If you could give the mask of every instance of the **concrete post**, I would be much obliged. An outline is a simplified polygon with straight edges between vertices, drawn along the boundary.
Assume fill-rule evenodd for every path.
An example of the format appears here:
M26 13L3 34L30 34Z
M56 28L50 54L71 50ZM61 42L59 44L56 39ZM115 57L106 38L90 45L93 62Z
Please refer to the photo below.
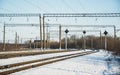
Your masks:
M59 27L59 48L61 51L61 24Z
M3 50L7 49L6 48L5 41L5 24L4 22L3 33Z

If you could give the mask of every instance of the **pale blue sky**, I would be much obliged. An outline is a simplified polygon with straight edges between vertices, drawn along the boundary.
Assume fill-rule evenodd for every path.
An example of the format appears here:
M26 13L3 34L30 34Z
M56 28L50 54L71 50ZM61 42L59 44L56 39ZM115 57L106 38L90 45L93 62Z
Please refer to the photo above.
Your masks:
M1 12L12 13L22 13L20 12L25 13L41 13L45 12L46 13L53 12L51 13L55 12L60 13L66 12L70 13L69 12L81 13L83 12L88 13L95 12L93 13L99 12L103 13L107 12L111 13L110 12L114 13L112 12L119 13L120 11L120 0L0 0L0 12L3 13Z
M43 14L44 13L120 13L120 0L0 0L0 13L39 13ZM80 24L87 25L91 24L94 25L98 25L105 24L116 25L117 28L120 29L120 18L102 18L98 18L94 17L92 18L46 18L46 22L49 23L67 24ZM14 41L14 35L16 31L18 32L21 37L23 37L27 38L28 36L32 38L37 36L39 39L39 28L36 27L31 29L30 28L16 28L18 27L14 28L9 27L8 29L7 27L6 34L7 32L6 38L13 39ZM10 17L6 18L0 17L0 35L2 35L3 27L3 23L22 23L20 22L29 23L39 23L38 18L29 18L29 21L27 21L27 17L23 18L15 18L17 17L12 18L12 20ZM109 34L109 35L113 36L113 29L109 28L104 29L103 27L102 32L104 32L104 30L108 30ZM117 34L119 37L120 33L120 32L118 32ZM0 36L0 40L2 40L2 38L4 37ZM84 28L79 28L82 29ZM7 33L10 32L9 34ZM11 21L9 20L11 19ZM92 29L94 29L93 27ZM23 33L24 31L24 35ZM80 34L79 32L78 34ZM12 34L12 38L11 36Z

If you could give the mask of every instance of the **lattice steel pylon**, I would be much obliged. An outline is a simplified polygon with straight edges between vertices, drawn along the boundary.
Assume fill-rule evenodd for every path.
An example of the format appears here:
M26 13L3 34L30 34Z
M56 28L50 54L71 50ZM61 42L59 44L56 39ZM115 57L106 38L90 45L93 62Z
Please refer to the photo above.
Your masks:
M120 13L44 13L41 19L41 14L39 13L36 14L32 13L18 14L17 13L11 14L7 14L3 13L3 15L1 12L0 17L32 17L36 16L37 18L37 15L40 19L39 18L40 24L40 34L41 44L41 48L45 47L44 48L46 47L45 40L45 18L48 17L120 17ZM42 36L43 38L43 40L44 44L42 44ZM43 24L43 31L42 30L42 26ZM42 31L43 33L43 37L42 35ZM42 23L41 22L42 20ZM115 32L116 34L116 31Z
M0 13L0 17L39 17L39 23L40 27L39 25L40 29L40 41L41 39L40 46L42 50L42 26L41 22L42 18L41 20L41 14L39 13L9 13L11 14L5 13ZM3 40L3 42L4 42L4 41Z
M43 37L44 45L43 43L44 49L46 47L45 36L45 18L48 17L120 17L120 13L47 13L43 14ZM116 32L115 31L115 33L116 33Z

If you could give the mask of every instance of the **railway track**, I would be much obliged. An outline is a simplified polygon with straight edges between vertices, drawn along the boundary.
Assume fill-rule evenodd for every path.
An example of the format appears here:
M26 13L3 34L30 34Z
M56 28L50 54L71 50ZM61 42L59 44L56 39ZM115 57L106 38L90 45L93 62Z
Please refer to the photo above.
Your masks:
M48 51L44 50L46 51L33 50L34 51L30 50L32 51L20 51L6 52L0 52L0 59L10 58L15 57L28 56L33 55L46 54L54 53L67 52L76 51L74 50L69 51L67 50L52 50Z
M95 53L95 51L85 51L87 52L83 52L70 54L65 55L55 56L47 58L40 59L36 60L28 61L17 63L12 64L2 65L0 67L0 75L5 75L13 73L24 70L36 67L48 64L60 61L65 60L67 59L76 57L85 55L93 53Z

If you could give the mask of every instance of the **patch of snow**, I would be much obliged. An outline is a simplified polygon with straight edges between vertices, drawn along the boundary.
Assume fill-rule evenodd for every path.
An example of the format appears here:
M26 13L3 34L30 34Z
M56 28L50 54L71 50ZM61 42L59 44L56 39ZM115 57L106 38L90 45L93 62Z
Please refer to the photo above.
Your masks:
M0 59L0 65L4 65L16 63L28 61L40 59L51 57L56 56L64 55L76 53L80 52L84 52L82 49L81 51L77 51L67 52L56 53L48 54L34 55L21 57L17 57L5 59Z
M106 59L110 58L110 54L106 54L108 53L102 50L100 50L100 52L95 53L87 55L74 58L69 59L62 61L46 65L30 69L18 72L11 74L12 75L119 75L120 73L120 67L119 62L113 61L115 60L109 61Z

